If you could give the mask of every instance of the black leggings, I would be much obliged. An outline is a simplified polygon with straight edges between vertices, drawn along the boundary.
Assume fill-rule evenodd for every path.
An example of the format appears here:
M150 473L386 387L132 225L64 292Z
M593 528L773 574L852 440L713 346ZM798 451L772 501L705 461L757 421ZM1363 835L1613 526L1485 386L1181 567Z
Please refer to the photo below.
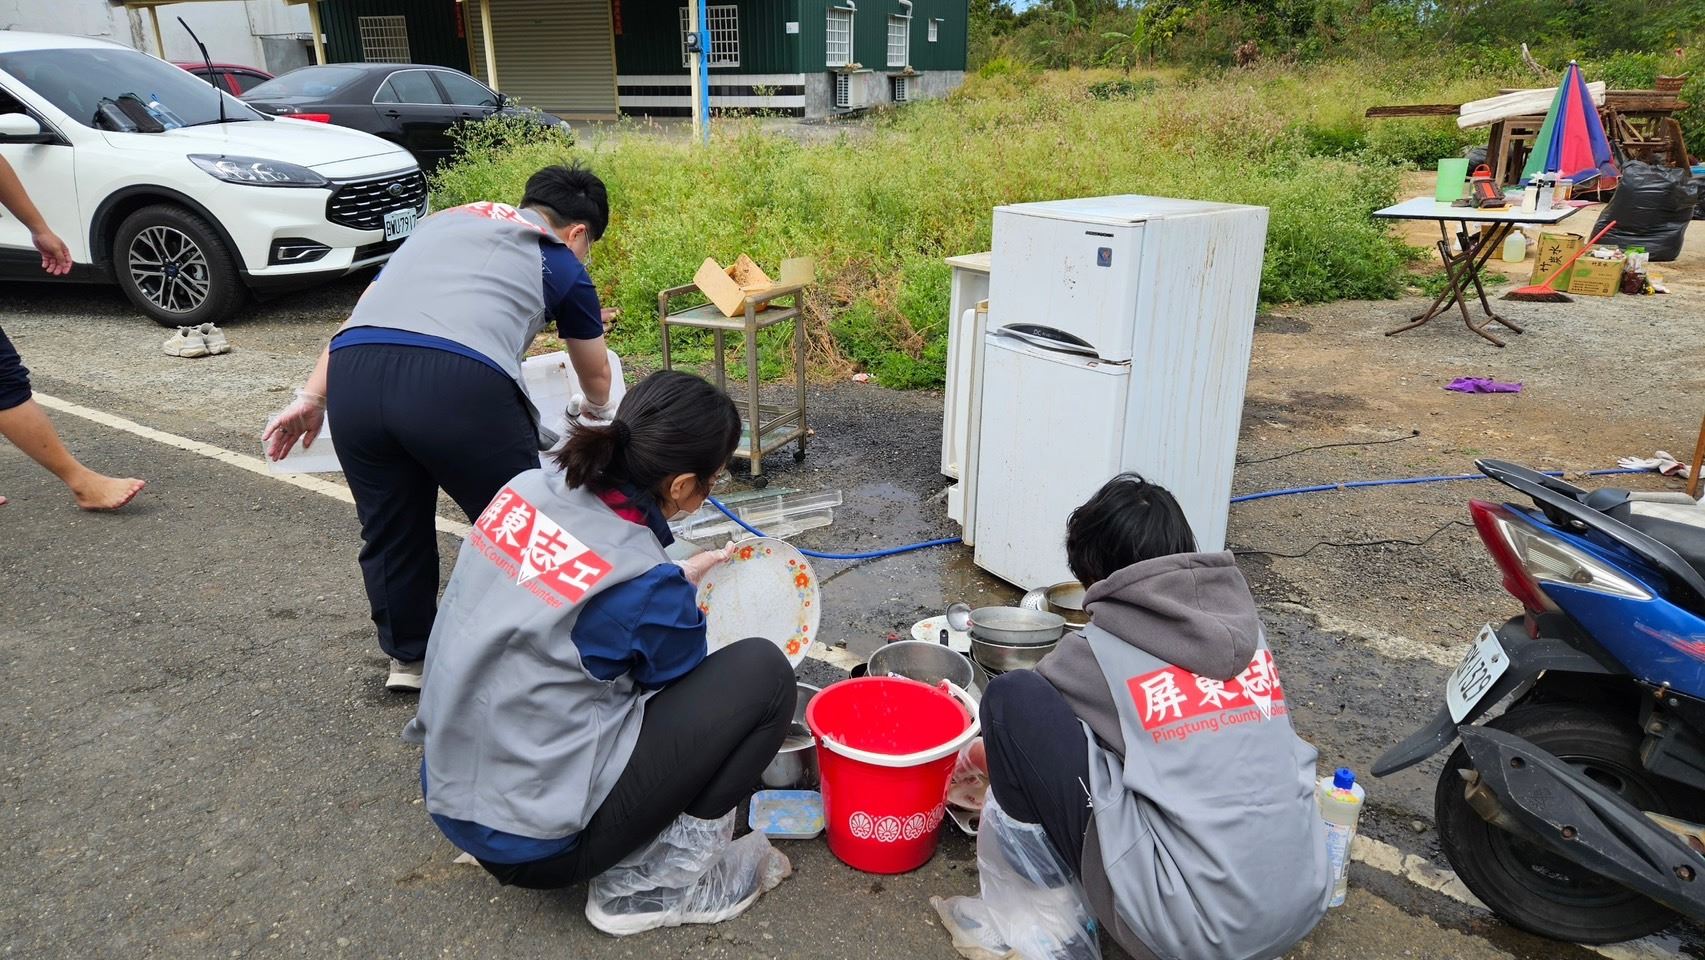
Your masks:
M1017 671L994 678L980 703L980 720L988 760L991 789L1005 814L1018 821L1041 826L1053 848L1076 877L1081 874L1082 847L1091 817L1087 740L1082 725L1060 693L1040 675L1030 671Z
M576 847L559 855L522 864L481 863L501 883L534 889L553 889L574 885L598 875L652 840L682 813L701 819L716 819L728 813L760 783L761 773L776 754L792 723L797 689L793 670L782 652L767 639L745 639L714 652L695 669L651 698L646 704L641 730L630 760L611 792L579 835Z

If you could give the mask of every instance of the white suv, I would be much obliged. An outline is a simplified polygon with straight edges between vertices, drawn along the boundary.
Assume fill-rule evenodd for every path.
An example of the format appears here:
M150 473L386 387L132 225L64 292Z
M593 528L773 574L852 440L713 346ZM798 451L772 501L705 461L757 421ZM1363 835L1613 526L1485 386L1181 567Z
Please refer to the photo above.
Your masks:
M223 320L243 304L250 290L263 294L349 273L384 261L428 210L427 182L408 151L371 135L328 124L266 116L170 63L112 43L73 37L0 31L0 148L49 224L68 244L76 264L70 278L117 283L141 310L166 327ZM0 278L43 278L28 232L13 218L0 216Z

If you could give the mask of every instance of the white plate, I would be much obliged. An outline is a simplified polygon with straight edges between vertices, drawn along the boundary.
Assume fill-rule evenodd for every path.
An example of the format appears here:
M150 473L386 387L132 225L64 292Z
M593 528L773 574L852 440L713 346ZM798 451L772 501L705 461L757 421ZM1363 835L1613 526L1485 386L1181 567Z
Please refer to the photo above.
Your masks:
M948 647L956 652L968 655L972 649L970 636L967 632L954 631L949 628L944 614L918 621L911 629L913 639L931 643L939 643L942 630L947 630L949 635Z
M1510 660L1503 650L1493 627L1489 624L1482 629L1465 657L1446 681L1446 701L1453 722L1460 723L1485 694L1508 669Z
M817 636L820 616L820 594L817 576L807 560L791 543L771 538L755 538L739 542L731 560L714 568L701 583L697 596L699 608L706 615L708 648L711 652L746 637L765 637L781 648L792 666L797 669Z

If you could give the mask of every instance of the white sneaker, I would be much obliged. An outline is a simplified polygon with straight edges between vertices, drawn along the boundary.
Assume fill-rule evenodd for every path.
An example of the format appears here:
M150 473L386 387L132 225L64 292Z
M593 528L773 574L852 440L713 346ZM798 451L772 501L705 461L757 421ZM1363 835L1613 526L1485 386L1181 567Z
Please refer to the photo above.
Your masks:
M419 692L422 687L422 677L424 661L405 662L392 658L386 684L386 689L397 692Z
M212 352L198 330L191 327L178 327L176 333L163 344L163 353L168 356L184 358L195 358L207 356Z
M229 353L232 348L224 332L213 323L203 323L193 331L199 334L209 353L216 355Z

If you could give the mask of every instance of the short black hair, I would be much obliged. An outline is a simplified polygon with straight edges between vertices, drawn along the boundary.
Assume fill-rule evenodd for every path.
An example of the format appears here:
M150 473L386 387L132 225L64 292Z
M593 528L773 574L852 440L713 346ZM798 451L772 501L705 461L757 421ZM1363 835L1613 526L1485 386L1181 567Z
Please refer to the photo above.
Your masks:
M1151 483L1136 473L1124 473L1112 479L1072 513L1067 524L1066 554L1071 572L1086 588L1133 564L1163 556L1196 552L1197 548L1189 523L1173 494L1160 485Z
M742 435L742 419L733 401L724 391L694 375L679 371L659 371L645 378L623 397L612 423L604 427L571 423L568 439L555 458L570 488L589 487L599 492L632 485L644 496L656 497L667 479L686 472L695 475L707 489L718 472L726 466Z
M521 207L538 209L557 230L576 223L586 224L594 241L602 237L609 223L609 206L607 190L600 178L576 161L570 165L553 165L538 170L528 180L521 203Z

